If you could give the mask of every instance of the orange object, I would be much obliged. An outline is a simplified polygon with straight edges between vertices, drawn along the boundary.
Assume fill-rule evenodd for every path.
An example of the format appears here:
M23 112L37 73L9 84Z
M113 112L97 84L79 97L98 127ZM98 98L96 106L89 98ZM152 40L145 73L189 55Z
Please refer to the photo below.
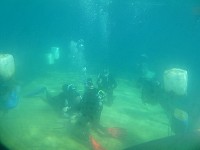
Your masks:
M92 136L90 136L90 140L93 148L95 150L105 150Z
M109 133L112 137L117 138L121 138L125 136L126 132L126 130L122 128L114 127L110 128L107 128L108 135Z

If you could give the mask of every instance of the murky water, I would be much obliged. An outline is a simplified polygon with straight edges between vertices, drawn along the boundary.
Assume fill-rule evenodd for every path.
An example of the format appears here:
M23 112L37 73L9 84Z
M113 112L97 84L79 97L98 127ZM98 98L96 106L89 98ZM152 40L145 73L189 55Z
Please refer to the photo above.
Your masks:
M49 104L45 102L42 94L38 96L26 98L22 96L39 85L45 85L51 92L58 93L61 91L61 85L65 82L74 82L82 92L83 88L81 83L80 83L77 75L72 73L59 73L52 72L34 80L22 88L21 97L20 101L17 107L4 114L1 111L0 138L5 145L14 150L47 150L63 149L75 150L79 149L86 150L91 148L88 145L77 140L70 135L69 130L71 126L70 122L52 108ZM168 120L164 112L159 105L152 106L143 104L140 99L140 90L135 87L133 82L131 87L130 82L123 79L117 79L119 85L115 92L115 99L114 104L110 107L104 106L101 119L101 124L106 127L119 127L125 129L127 134L120 138L115 138L107 136L102 136L91 129L91 134L105 149L114 150L120 150L126 147L154 139L156 139L170 135L169 129Z

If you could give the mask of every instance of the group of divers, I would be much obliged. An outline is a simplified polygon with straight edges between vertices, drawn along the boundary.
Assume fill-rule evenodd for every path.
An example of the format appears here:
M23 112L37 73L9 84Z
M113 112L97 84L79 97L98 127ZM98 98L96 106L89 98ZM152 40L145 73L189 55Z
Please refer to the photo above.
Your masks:
M95 149L100 149L98 143L90 135L90 130L91 128L95 130L101 134L109 134L115 136L113 137L119 136L115 134L123 134L119 131L112 131L116 129L109 130L100 124L101 113L104 105L111 106L113 103L114 98L113 93L114 89L117 87L117 83L114 77L110 72L108 68L105 68L98 76L96 83L96 86L93 82L92 78L86 78L84 84L85 91L81 95L75 85L68 83L62 85L62 92L53 97L46 87L41 90L45 92L46 97L45 99L58 113L62 112L65 117L69 118L76 117L76 121L73 124L74 129L73 134L80 138L82 138L86 141L90 141ZM186 106L186 102L185 97L181 96L177 96L172 93L165 93L160 83L157 79L153 78L149 78L145 77L145 72L150 70L143 70L142 74L139 79L138 82L141 88L141 98L144 103L154 104L155 103L160 103L160 104L166 112L169 119L171 129L175 134L184 133L188 131L188 115L187 111L184 106ZM19 98L17 94L18 89L17 86L7 86L2 83L0 93L1 103L1 109L7 109L15 107ZM9 88L14 87L16 88Z
M114 100L113 91L117 86L117 83L114 77L110 72L108 68L105 68L98 76L96 83L97 88L90 77L85 77L84 82L84 92L81 94L74 84L68 83L64 83L62 86L62 91L56 95L54 95L49 91L47 87L41 87L36 89L25 95L25 97L33 97L41 94L45 94L44 101L51 105L54 110L69 120L72 125L73 123L73 136L80 140L80 139L84 142L89 143L92 148L97 150L101 147L96 140L90 135L90 130L91 128L95 130L101 134L108 134L115 137L121 134L122 129L118 128L106 128L101 125L100 122L101 113L103 109L103 105L111 106ZM0 102L1 110L7 111L12 108L16 107L19 100L18 86L17 86L12 82L2 82L1 85L0 95L1 103Z
M62 92L55 96L52 96L50 92L45 88L44 88L46 95L46 100L49 104L53 106L56 111L60 113L66 118L68 118L73 125L72 128L74 128L72 133L75 137L87 142L87 141L94 142L96 141L90 136L90 129L93 129L102 134L106 134L110 131L106 130L109 129L104 127L100 124L101 113L103 109L103 105L105 104L109 106L111 106L113 102L114 98L113 94L113 90L117 87L117 83L115 79L111 73L110 75L109 69L104 69L102 73L99 74L97 81L97 88L93 82L92 78L86 78L84 82L84 91L82 95L77 89L75 85L71 84L63 84L62 87Z

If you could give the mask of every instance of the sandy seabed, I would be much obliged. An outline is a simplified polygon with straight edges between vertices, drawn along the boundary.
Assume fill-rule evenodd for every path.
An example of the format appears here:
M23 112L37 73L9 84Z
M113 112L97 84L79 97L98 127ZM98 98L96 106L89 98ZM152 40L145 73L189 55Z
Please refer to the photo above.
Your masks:
M33 80L29 83L22 86L20 102L17 107L4 114L1 111L0 126L0 138L3 144L5 144L9 149L14 150L86 150L90 149L84 144L70 136L67 129L69 122L63 117L53 110L51 106L42 99L43 95L40 95L29 98L22 96L34 89L41 86L46 86L52 93L56 94L60 92L63 83L74 83L81 92L83 92L83 85L79 76L74 73L53 72L49 72L39 78ZM119 127L126 130L126 135L121 138L105 137L98 134L91 130L91 135L107 150L121 150L127 147L148 141L168 136L170 134L169 122L163 109L158 105L148 105L141 102L140 89L136 88L134 82L124 79L117 78L118 86L114 92L115 98L113 105L111 107L105 106L102 112L101 120L101 124L106 127ZM90 75L95 79L95 76Z

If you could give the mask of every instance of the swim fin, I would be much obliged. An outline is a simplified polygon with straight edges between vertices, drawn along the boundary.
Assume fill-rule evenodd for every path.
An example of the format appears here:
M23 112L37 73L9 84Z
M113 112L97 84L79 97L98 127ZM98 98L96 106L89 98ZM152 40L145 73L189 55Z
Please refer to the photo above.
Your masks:
M93 150L105 150L92 136L90 136L90 142L92 146Z
M107 133L112 137L115 138L121 138L125 137L127 133L126 129L118 127L109 127L111 128L106 128Z
M95 131L99 133L98 134L102 135L103 136L109 136L115 138L124 138L127 134L127 133L126 129L118 127L101 127Z

